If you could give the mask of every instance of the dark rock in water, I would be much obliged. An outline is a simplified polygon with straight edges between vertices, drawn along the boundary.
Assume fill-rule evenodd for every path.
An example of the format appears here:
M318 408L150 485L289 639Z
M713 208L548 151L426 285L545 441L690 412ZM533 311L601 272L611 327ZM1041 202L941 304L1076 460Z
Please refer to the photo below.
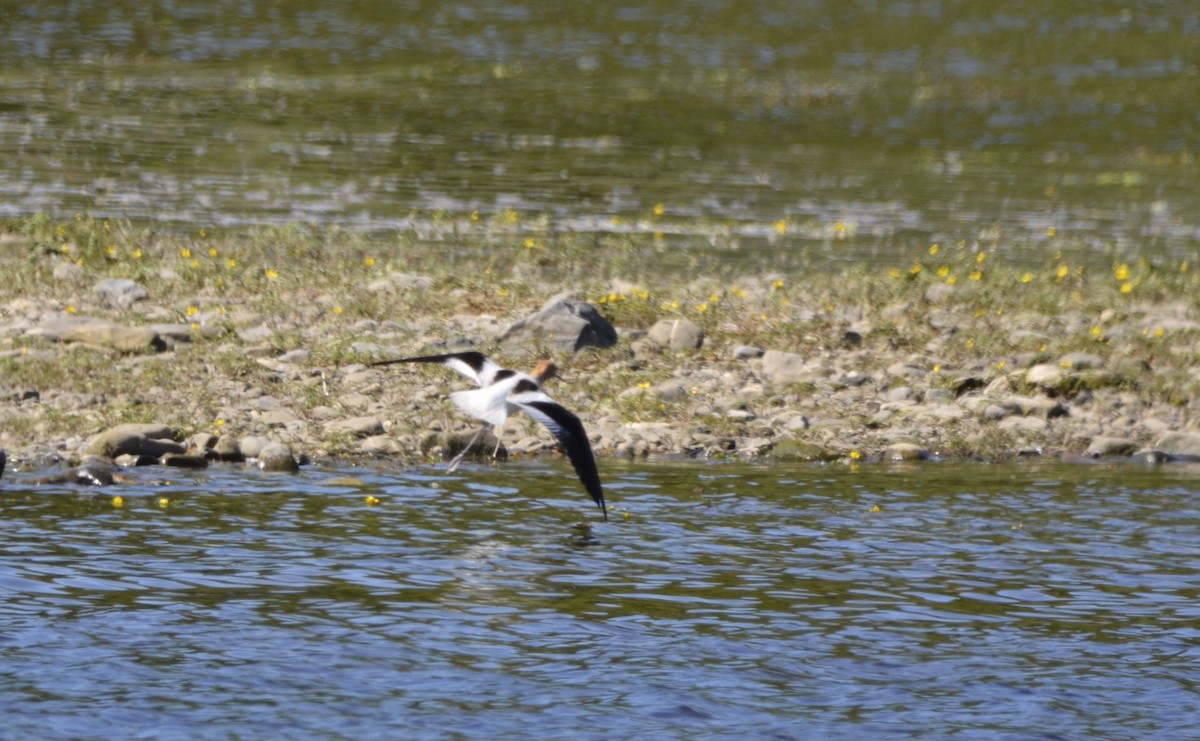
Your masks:
M1131 460L1138 463L1155 464L1161 464L1170 462L1173 457L1161 450L1149 449L1144 449L1136 452L1131 456Z
M61 473L39 479L35 482L40 485L49 484L74 484L84 486L107 486L113 484L119 471L116 465L102 458L93 456L88 458L84 464Z
M512 323L501 335L498 341L507 345L531 341L543 342L576 350L589 346L605 348L614 346L617 342L617 332L592 304L582 300L556 297L551 299L538 313Z
M207 459L202 455L197 455L174 453L169 453L162 456L160 461L162 465L181 468L202 469L207 467Z
M154 465L159 463L159 457L145 454L131 454L128 453L119 455L114 458L114 462L120 467L125 468Z
M289 447L281 443L271 443L262 448L257 457L259 468L264 471L294 472L299 470L299 466Z

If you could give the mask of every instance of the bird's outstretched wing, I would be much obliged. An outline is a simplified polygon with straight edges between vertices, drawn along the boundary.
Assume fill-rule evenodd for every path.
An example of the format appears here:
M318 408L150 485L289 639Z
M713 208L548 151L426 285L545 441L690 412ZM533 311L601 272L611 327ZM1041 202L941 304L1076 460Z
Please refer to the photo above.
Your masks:
M586 432L581 421L577 416L539 391L512 392L508 397L508 402L517 407L547 428L561 444L586 490L607 519L607 510L598 470Z
M463 352L403 358L372 362L369 366L379 366L402 363L438 363L450 368L469 378L481 387L490 385L498 379L516 373L503 368L478 351L466 351Z

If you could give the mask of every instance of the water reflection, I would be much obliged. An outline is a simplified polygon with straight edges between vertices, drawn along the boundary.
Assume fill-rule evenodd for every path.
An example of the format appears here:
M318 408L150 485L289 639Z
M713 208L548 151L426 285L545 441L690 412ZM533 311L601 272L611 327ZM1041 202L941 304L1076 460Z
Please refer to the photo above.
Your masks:
M985 3L864 6L835 2L706 4L704 11L667 1L641 7L596 5L365 3L347 9L312 3L201 2L182 7L61 0L15 9L0 30L0 151L10 165L0 174L0 215L87 213L164 222L182 228L309 222L411 232L437 240L471 225L470 213L547 215L556 230L661 235L674 248L737 250L770 261L795 250L843 259L906 259L915 246L963 240L1037 259L1064 248L1088 256L1192 256L1200 239L1200 201L1192 184L1195 146L1189 58L1200 24L1196 8L1135 1L1118 12L1052 2L1014 14Z
M0 552L0 643L6 662L0 693L11 734L66 738L116 726L255 737L262 727L316 735L518 734L532 721L560 736L660 734L843 737L888 731L928 736L1122 735L1186 738L1196 702L1189 669L1196 658L1200 549L1194 542L1196 471L1188 468L941 464L863 467L622 466L611 460L605 466L618 517L593 522L564 470L508 465L502 487L491 470L315 469L291 478L217 467L173 482L125 485L119 509L110 490L26 486L6 477L0 498L9 533Z

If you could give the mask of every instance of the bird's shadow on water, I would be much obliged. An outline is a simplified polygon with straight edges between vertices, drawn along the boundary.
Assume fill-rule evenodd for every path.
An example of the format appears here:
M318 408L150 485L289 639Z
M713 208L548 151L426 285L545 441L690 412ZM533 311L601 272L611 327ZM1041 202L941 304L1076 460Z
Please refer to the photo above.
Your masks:
M573 549L581 549L603 545L602 542L595 533L591 523L585 522L573 523L570 530L565 536L563 541L565 545Z

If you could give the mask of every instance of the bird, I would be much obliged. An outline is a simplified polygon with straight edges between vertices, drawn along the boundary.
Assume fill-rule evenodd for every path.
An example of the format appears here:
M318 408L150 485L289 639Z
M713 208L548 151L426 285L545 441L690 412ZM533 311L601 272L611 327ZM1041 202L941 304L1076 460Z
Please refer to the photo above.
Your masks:
M392 359L372 362L371 367L407 363L423 363L440 364L456 371L475 382L480 388L450 392L450 398L461 410L486 423L449 465L448 472L453 472L466 454L484 432L491 428L498 433L511 412L521 411L547 428L562 446L586 491L602 512L607 522L608 516L601 481L587 434L579 417L541 391L541 384L557 375L557 366L550 360L543 360L528 374L504 368L476 350L452 353Z

